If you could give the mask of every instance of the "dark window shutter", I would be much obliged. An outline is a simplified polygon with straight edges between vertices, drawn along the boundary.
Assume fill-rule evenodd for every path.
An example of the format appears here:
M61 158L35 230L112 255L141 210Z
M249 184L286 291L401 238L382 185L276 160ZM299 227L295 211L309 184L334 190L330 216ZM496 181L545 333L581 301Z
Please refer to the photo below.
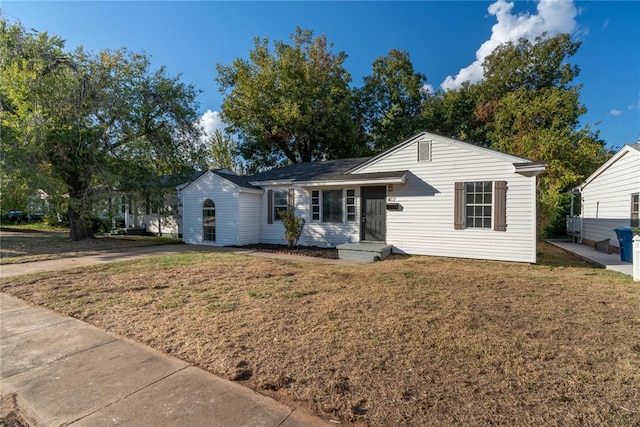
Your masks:
M494 198L494 216L495 214L494 223L494 231L506 231L506 195L507 185L506 181L495 181Z
M455 182L454 205L454 230L461 230L465 228L465 186L464 182Z
M272 224L273 222L273 190L268 190L267 193L268 205L267 220L268 224Z
M293 187L288 190L288 205L289 211L294 212L295 206L295 199L294 201L295 195Z

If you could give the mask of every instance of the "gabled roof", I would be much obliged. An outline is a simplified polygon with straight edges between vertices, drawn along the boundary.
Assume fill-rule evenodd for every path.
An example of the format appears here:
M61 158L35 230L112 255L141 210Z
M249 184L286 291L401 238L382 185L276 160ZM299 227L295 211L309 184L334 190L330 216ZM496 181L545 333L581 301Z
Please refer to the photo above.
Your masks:
M577 187L578 190L581 190L585 187L610 167L623 156L628 153L631 155L640 156L640 143L634 143L625 145L616 153L592 174L586 178L584 182Z
M212 170L212 174L213 173L243 188L253 189L257 189L259 188L249 183L250 180L248 176L239 176L226 169L218 169L216 170Z
M404 147L424 138L440 140L464 147L469 150L483 153L494 156L511 163L516 167L516 172L518 172L518 168L522 168L526 165L527 173L533 172L532 168L536 168L536 172L542 172L546 165L541 163L537 163L525 158L515 156L498 151L490 148L486 148L462 141L427 132L422 132L377 155L357 165L345 173L357 173L368 166L377 162L404 148Z
M182 191L190 186L200 178L204 175L208 173L214 174L236 185L241 188L245 189L258 191L262 191L260 188L252 185L247 181L249 177L236 175L230 171L226 169L217 169L215 170L207 170L198 172L191 181L182 185L175 187L179 190Z

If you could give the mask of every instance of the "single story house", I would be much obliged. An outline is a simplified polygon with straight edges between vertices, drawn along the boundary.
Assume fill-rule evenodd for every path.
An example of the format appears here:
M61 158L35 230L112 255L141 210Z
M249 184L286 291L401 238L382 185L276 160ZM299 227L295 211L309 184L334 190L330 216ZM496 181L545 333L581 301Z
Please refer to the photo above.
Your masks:
M210 245L285 244L284 227L279 218L279 210L292 210L306 221L299 245L333 247L343 243L382 242L393 246L393 253L414 254L526 262L536 262L536 176L546 168L543 164L430 133L423 132L374 157L300 163L248 176L237 176L226 170L210 170L203 173L182 189L183 217L183 239L187 244Z
M599 241L608 243L602 246L615 253L619 253L619 243L614 229L620 227L640 227L640 142L624 146L574 190L574 194L580 196L580 206L581 212L567 219L568 233L581 243L594 247Z

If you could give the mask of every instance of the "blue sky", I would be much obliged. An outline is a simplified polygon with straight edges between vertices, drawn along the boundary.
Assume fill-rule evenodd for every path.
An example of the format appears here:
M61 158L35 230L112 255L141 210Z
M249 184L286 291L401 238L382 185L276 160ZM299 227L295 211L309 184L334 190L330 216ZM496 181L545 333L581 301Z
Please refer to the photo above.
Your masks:
M588 1L553 0L508 2L504 0L488 1L344 1L230 2L208 1L105 1L0 1L3 17L12 21L19 20L27 28L58 35L67 41L68 49L81 45L94 52L107 48L126 47L133 51L143 51L150 55L154 66L165 65L171 74L182 73L183 80L202 90L200 99L203 124L209 129L221 126L217 115L224 97L218 92L215 80L217 63L228 64L238 57L247 57L255 36L267 37L271 40L286 40L297 26L325 34L336 50L348 53L346 68L351 72L354 86L361 86L363 77L369 74L374 58L386 55L391 48L407 50L416 69L427 76L427 83L434 88L454 88L467 79L476 80L482 77L479 65L484 55L500 42L521 37L533 38L544 31L551 33L568 32L584 44L572 61L582 69L576 83L582 84L581 99L589 111L581 121L601 131L601 136L612 149L640 139L640 1Z

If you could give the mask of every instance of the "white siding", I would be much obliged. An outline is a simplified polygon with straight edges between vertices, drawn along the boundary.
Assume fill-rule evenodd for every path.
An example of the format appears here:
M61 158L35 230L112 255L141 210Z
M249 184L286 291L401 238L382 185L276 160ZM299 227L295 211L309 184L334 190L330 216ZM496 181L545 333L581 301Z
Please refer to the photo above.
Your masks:
M238 211L239 187L211 172L207 172L183 190L183 240L189 244L221 246L238 244ZM213 200L216 210L216 242L203 241L202 212L202 205L207 198Z
M146 226L147 232L165 236L177 237L179 230L178 224L175 216L168 214L163 215L157 214L142 215L142 221Z
M393 184L393 191L387 191L387 197L392 197L402 206L400 211L387 211L387 243L394 245L394 251L403 253L528 262L536 262L535 191L535 177L525 177L514 172L514 166L510 161L489 151L471 150L463 144L429 137L432 141L432 160L428 162L417 162L417 141L409 144L359 171L363 173L399 170L410 170L405 185ZM506 209L507 231L494 231L490 229L476 229L454 230L454 182L493 181L507 181L507 198Z
M619 227L630 227L630 214L631 194L640 192L640 154L636 151L630 149L584 187L582 193L583 238L595 241L610 239L610 245L618 247L619 243L613 229Z
M239 213L238 244L240 245L255 244L260 242L260 218L262 195L254 193L240 193L238 214Z

